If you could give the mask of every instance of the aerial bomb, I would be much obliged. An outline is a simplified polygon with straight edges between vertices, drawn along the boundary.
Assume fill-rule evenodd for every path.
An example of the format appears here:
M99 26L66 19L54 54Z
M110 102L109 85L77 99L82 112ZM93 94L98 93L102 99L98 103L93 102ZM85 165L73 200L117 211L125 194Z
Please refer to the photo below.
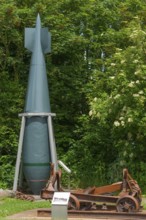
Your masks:
M47 117L42 114L42 116L35 115L35 113L47 113L51 112L50 105L48 85L46 70L46 66L44 56L45 53L49 53L51 50L51 37L49 32L47 28L41 28L41 22L39 13L36 20L36 28L25 28L25 47L32 53L30 65L28 84L26 99L25 104L24 113L34 113L31 117L27 117L26 120L24 136L23 144L22 159L22 165L24 174L32 192L35 194L39 194L41 190L45 185L49 177L49 168L51 160L51 155L49 143L49 133L48 128Z

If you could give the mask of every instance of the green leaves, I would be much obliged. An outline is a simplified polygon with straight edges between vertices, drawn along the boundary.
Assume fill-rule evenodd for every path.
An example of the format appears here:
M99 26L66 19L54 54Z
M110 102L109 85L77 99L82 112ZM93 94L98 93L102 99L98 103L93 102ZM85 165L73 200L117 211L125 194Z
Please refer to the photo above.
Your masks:
M145 1L136 0L116 1L109 0L103 1L99 0L79 1L64 0L58 1L51 0L31 1L24 0L23 2L10 0L12 1L2 1L1 7L0 18L1 31L0 38L0 74L1 78L0 85L1 90L0 97L1 103L0 118L1 126L0 131L1 137L0 144L0 149L1 157L6 157L12 155L10 166L15 164L15 160L13 156L16 155L18 138L20 127L20 121L17 117L18 113L23 112L24 101L30 60L30 56L24 48L23 43L24 27L34 27L36 15L39 12L41 16L42 26L49 27L52 37L52 53L46 57L52 112L56 112L57 116L54 122L58 156L69 165L74 172L74 177L78 184L84 186L89 184L85 177L91 174L90 184L94 184L106 183L111 175L111 182L118 179L118 174L124 166L128 166L140 179L138 172L145 172L144 165L146 161L145 143L146 139L145 125L146 117L145 113L146 99L146 67L145 63L146 57L145 53L146 49L145 12L146 12ZM1 176L5 174L4 169L6 160L1 161L2 169ZM138 169L140 162L142 165Z
M103 34L102 35L106 41L106 43L102 49L106 52L103 61L105 72L95 70L93 73L93 78L89 84L92 91L89 95L89 99L91 108L89 113L90 117L97 121L98 125L100 128L104 127L113 141L111 144L111 148L116 154L119 159L111 164L112 168L119 162L120 167L127 166L133 170L132 164L136 163L138 167L141 160L145 163L146 161L142 154L146 155L144 148L145 137L146 138L144 129L142 129L143 125L145 128L145 108L146 102L145 95L145 89L146 83L145 79L146 75L145 68L145 46L144 42L146 41L145 31L141 25L141 19L138 15L132 18L132 14L144 7L137 0L137 7L131 12L128 8L132 3L129 1L125 1L124 6L129 14L125 21L125 15L119 14L121 20L118 32L114 25ZM120 13L123 9L123 4L121 8L119 3ZM105 151L105 146L103 146L103 151ZM101 136L100 131L97 135ZM134 165L134 169L137 170L137 169Z

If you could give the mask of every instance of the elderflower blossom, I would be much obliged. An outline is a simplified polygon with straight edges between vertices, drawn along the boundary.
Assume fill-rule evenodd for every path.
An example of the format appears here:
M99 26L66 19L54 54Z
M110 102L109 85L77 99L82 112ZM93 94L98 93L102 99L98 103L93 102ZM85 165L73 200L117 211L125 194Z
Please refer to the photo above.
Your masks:
M115 66L116 64L115 63L111 63L111 66Z
M133 94L133 97L139 97L139 94Z
M128 121L128 123L134 122L133 121L133 119L129 117L127 121Z
M138 80L136 80L136 83L139 84L141 82Z
M141 95L145 93L141 90L142 91L139 91L140 96Z
M121 60L121 64L125 63L125 60Z
M127 86L132 88L134 85L134 81L132 81L128 84L129 85Z
M120 117L119 119L121 122L124 118L125 117Z
M138 60L134 60L133 63L138 63L140 61Z
M113 98L116 99L120 97L120 94L118 94Z
M119 121L115 121L114 124L116 127L120 126L120 125Z
M116 48L117 51L122 51L122 49L120 48Z
M101 116L100 112L99 112L95 115L99 118L101 117Z
M138 75L140 72L140 70L139 70L134 73L136 75Z
M92 116L93 115L93 111L91 109L89 112L89 116Z
M124 126L125 124L125 122L123 121L121 121L121 125Z
M115 76L111 76L108 78L113 79L115 78Z

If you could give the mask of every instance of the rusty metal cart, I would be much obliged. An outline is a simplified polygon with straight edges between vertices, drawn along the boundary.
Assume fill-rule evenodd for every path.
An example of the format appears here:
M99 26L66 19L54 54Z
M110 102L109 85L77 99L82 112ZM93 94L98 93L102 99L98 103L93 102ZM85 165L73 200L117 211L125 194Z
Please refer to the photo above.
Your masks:
M69 209L82 210L84 210L97 209L98 203L102 203L101 209L105 211L105 210L109 210L110 205L113 204L118 212L137 212L140 210L142 198L141 195L141 190L139 186L136 181L132 178L127 169L123 169L123 181L104 186L98 187L92 186L94 187L89 187L86 189L81 189L71 190L70 193ZM51 173L50 178L46 186L41 192L41 198L45 199L49 199L51 200L55 191L54 185L57 184L57 191L66 191L61 188L61 170L54 172L54 166L52 163L51 168ZM116 193L116 196L111 194Z

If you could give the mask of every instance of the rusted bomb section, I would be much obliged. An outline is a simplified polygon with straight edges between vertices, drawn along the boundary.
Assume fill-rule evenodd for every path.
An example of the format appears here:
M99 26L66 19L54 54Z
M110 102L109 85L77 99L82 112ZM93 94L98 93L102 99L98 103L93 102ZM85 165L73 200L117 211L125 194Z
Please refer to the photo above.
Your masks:
M113 204L118 212L137 212L140 210L141 206L142 197L141 196L141 190L137 182L132 178L127 169L123 169L123 180L120 182L112 183L114 184L98 187L94 187L96 186L85 188L87 189L82 189L70 190L71 194L68 207L69 209L80 210L91 210L95 209L95 210L100 206L96 203L101 203L100 209L104 211L110 209L111 205L112 204ZM55 165L51 164L51 173L50 177L46 186L41 192L41 198L51 200L55 191L55 186L57 186L57 191L61 192L65 191L61 186L61 170L60 170L56 172L54 170L54 166ZM117 196L113 195L112 194L117 194L115 195Z

